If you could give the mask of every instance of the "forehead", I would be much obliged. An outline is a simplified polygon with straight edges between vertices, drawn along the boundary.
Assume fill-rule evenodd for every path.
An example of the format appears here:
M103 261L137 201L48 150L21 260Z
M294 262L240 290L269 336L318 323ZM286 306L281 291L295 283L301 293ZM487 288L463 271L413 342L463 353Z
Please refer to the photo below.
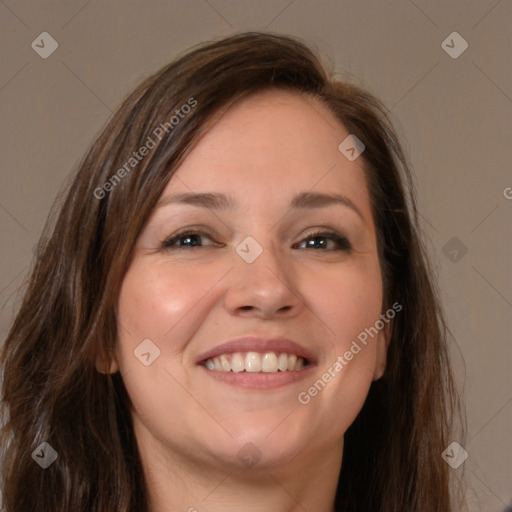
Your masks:
M203 136L181 164L168 184L163 195L176 192L222 192L237 198L242 202L265 205L271 202L282 204L294 195L304 191L327 192L338 192L350 197L366 215L371 215L363 163L361 157L351 162L339 151L338 146L350 134L329 109L318 100L306 95L282 90L266 90L247 97L234 104Z
M227 110L201 141L200 151L204 153L211 151L215 153L233 151L243 158L242 150L252 154L257 147L271 150L270 156L277 157L280 153L289 157L294 155L298 158L306 156L318 159L320 150L330 147L329 153L337 155L339 139L348 136L347 130L329 109L320 101L308 95L284 90L272 89L255 93L237 102ZM222 142L221 147L216 144Z

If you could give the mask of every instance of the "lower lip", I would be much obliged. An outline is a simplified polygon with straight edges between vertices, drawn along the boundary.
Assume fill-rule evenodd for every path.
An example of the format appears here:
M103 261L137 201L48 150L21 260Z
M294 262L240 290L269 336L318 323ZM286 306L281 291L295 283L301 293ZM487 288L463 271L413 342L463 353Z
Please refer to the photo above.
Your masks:
M200 365L206 373L211 377L221 382L235 387L252 390L267 390L282 387L300 381L309 376L314 365L311 364L302 370L298 371L291 371L267 373L247 372L221 372L213 370L209 370L204 366Z

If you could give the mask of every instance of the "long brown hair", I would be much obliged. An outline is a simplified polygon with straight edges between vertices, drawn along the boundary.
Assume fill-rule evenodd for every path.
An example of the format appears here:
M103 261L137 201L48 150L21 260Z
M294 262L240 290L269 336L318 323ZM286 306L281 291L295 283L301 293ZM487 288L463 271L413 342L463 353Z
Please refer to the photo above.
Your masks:
M409 166L386 108L371 94L348 80L335 79L312 49L296 38L269 33L250 32L199 45L144 81L123 103L87 153L60 203L55 203L39 244L23 300L1 352L3 387L1 449L3 453L2 489L5 512L147 512L147 490L129 413L129 399L119 372L112 375L99 373L94 364L98 355L108 361L117 340L116 305L120 288L136 240L169 179L205 131L236 101L262 89L280 88L317 98L330 108L347 130L365 143L363 158L377 234L384 289L384 311L397 300L404 311L395 317L384 377L372 384L363 408L345 435L345 446L335 505L337 511L391 512L406 511L450 512L455 509L451 497L460 498L449 468L440 455L450 442L450 429L461 408L448 360L447 330L418 224L415 194ZM59 454L46 470L37 465L31 454L45 441ZM133 156L144 146L148 149L144 157Z

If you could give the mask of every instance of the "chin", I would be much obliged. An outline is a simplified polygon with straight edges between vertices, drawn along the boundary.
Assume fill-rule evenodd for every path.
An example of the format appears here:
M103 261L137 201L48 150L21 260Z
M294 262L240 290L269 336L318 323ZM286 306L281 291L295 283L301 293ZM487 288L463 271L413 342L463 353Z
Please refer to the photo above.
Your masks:
M235 464L240 467L244 466L253 468L266 469L276 468L293 462L300 455L304 455L304 446L312 446L313 439L304 430L306 424L296 425L287 425L283 428L278 427L284 424L283 419L287 416L283 414L277 419L273 414L271 422L261 420L255 423L240 423L236 431L230 430L234 438L227 442L227 457L233 464L233 454L236 458ZM233 446L237 447L233 453Z

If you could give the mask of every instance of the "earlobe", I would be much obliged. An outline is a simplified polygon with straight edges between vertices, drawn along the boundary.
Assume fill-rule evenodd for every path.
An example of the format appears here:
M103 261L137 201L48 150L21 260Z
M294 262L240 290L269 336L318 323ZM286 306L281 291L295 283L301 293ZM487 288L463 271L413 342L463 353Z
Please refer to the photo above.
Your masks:
M98 372L104 374L111 374L115 373L120 370L116 359L113 355L106 358L105 356L99 355L96 359L95 365Z
M386 367L387 358L387 354L390 342L393 322L391 321L387 323L380 333L378 338L376 341L377 345L376 350L377 350L376 357L375 369L373 377L373 381L379 380L384 374Z

